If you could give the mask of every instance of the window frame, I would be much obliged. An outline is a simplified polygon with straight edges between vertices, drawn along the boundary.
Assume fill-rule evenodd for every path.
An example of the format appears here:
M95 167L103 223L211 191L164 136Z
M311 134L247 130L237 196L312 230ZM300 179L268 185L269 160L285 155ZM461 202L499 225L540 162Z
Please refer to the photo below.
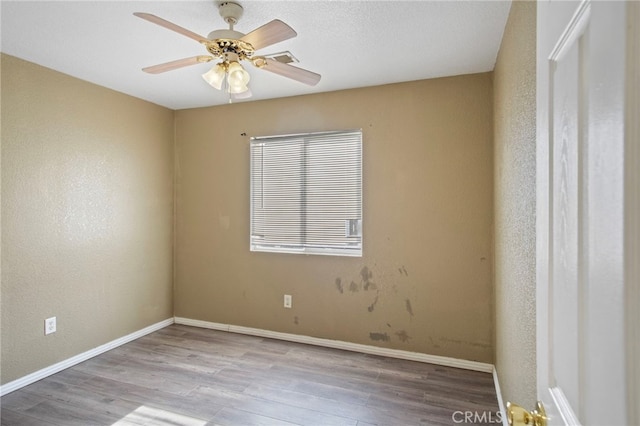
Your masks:
M341 130L305 133L250 137L249 154L250 183L249 194L250 211L249 236L250 252L259 252L293 254L342 256L347 257L363 257L364 241L362 229L364 213L363 208L363 184L364 180L363 171L363 134L362 129ZM357 169L355 174L359 179L358 186L359 219L345 219L345 237L353 236L358 242L352 247L328 247L320 245L292 244L293 245L283 244L278 245L270 244L260 244L255 241L254 234L254 188L254 159L253 148L254 144L265 143L269 141L273 143L279 141L285 143L294 139L310 139L343 135L350 136L357 132L357 162L353 166ZM347 228L354 229L353 220L355 224L356 235L348 235ZM309 204L300 202L301 215ZM302 142L304 147L314 140ZM305 181L308 175L300 175ZM309 163L305 163L304 171Z

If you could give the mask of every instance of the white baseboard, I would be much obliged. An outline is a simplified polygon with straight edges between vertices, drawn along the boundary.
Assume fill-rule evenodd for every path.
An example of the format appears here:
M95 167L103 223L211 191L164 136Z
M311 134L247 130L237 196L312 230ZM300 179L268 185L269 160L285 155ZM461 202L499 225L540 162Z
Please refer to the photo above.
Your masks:
M5 384L0 387L0 397L49 376L110 350L151 333L174 323L174 318L169 318L132 333L67 359Z
M178 324L231 332L307 344L370 354L414 361L459 368L476 371L491 373L495 370L492 364L453 358L379 347L342 341L319 338L309 336L284 333L260 329L197 320L179 317L175 317L175 323Z
M0 386L0 397L91 358L129 342L161 329L174 323L184 325L282 340L382 356L446 366L483 372L492 373L496 389L500 410L503 415L503 420L506 421L505 412L496 371L492 364L413 352L354 343L272 331L254 328L203 321L179 317L167 319L72 357Z

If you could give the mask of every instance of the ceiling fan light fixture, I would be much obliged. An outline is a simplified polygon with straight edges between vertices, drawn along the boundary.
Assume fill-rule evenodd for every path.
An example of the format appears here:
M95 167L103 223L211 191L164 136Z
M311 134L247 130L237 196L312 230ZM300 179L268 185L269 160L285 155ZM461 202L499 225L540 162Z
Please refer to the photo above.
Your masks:
M243 84L241 85L229 85L228 89L228 93L235 94L241 94L247 92L249 89L247 85Z
M221 90L224 79L226 72L225 68L222 64L218 64L213 67L207 72L202 75L203 79L210 85L218 90Z
M250 74L244 69L240 63L234 61L229 63L227 68L228 76L228 80L229 86L246 86L250 79Z

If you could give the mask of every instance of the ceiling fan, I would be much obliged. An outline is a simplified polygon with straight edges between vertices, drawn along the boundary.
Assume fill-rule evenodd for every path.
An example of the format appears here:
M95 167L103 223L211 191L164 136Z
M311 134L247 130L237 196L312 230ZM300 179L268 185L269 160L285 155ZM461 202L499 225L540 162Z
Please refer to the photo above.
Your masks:
M298 34L289 26L280 20L276 19L246 34L234 30L234 25L237 24L243 12L242 6L234 2L219 2L218 7L220 15L230 28L211 31L206 38L202 36L152 14L137 12L133 15L188 37L202 44L210 55L201 55L175 60L141 69L146 73L157 74L187 66L219 60L217 64L202 76L207 83L219 90L225 89L231 98L239 99L251 97L251 92L248 86L250 75L241 65L241 61L248 61L257 68L283 76L311 86L317 85L321 77L319 74L297 67L271 57L253 55L255 51L294 37Z

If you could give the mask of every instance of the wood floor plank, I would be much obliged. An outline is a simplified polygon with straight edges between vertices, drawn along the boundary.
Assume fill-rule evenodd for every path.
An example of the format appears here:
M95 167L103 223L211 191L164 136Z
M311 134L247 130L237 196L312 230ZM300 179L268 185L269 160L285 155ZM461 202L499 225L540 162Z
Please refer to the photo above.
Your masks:
M207 420L162 409L156 407L143 405L139 407L113 424L112 426L135 426L139 425L150 426L169 426L173 425L190 426L206 426Z
M225 389L239 390L242 391L252 384L266 384L284 389L288 389L295 385L296 382L294 378L282 375L275 375L269 370L255 370L244 368L234 368L226 368L216 375L216 385Z
M97 392L87 392L85 388L77 385L72 385L60 382L54 379L38 381L32 385L25 388L24 392L28 393L66 405L74 406L83 408L112 417L119 418L126 415L140 406L138 403L128 401L101 393Z
M0 424L3 426L55 426L55 424L44 420L29 416L29 415L11 410L5 408L5 409L0 410Z
M295 424L260 415L236 409L225 408L212 419L206 426L235 426L239 425L248 426L294 426Z
M320 412L277 402L258 398L249 398L240 410L261 415L283 421L293 423L297 425L305 425L314 426L318 425L333 426L355 426L357 422L356 420L338 416L328 412Z
M169 379L164 377L156 372L145 369L141 369L131 368L123 364L119 364L111 366L100 365L94 364L82 363L77 366L73 367L80 371L97 376L114 379L121 382L144 386L151 389L160 390L178 395L185 395L195 388L197 384L191 382L187 379Z
M144 387L121 382L101 377L97 377L86 382L82 386L89 392L97 392L104 393L130 401L138 403L141 406L151 406L160 409L198 418L207 419L211 418L220 411L223 407L215 401L211 399L192 395L187 396L172 394L158 390L151 389Z
M365 388L361 389L350 389L342 387L338 385L333 385L321 383L317 383L309 380L300 380L293 386L293 390L297 392L312 395L339 402L343 404L349 404L364 405L368 402L370 395L369 391Z
M119 420L120 417L116 415L97 412L89 408L80 407L53 400L46 400L24 411L25 414L45 421L68 426L96 426L111 425Z
M452 425L454 412L473 411L495 424L498 406L491 374L353 352L180 325L172 325L131 342L0 398L2 426L22 425L63 426L73 425L152 426L256 425Z
M288 390L276 389L258 385L249 387L244 393L266 400L307 409L318 412L328 412L336 415L340 417L356 420L362 417L367 409L366 405L345 403L335 399L326 398L312 394Z

